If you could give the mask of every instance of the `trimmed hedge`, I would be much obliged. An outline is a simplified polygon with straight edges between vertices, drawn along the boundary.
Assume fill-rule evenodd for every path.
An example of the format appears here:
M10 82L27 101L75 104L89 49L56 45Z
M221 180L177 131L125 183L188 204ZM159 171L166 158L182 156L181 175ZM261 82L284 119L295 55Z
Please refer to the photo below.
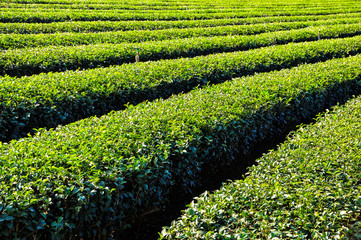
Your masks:
M28 4L26 7L32 10L38 10L51 9L64 10L68 9L75 10L129 10L136 11L143 10L160 10L164 11L169 10L182 10L195 9L199 10L201 9L207 10L211 9L214 10L215 6L210 6L206 4L200 5L190 3L186 4L172 2L171 4L164 3L159 2L154 4L153 0L152 3L145 3L138 5L131 3L127 4L123 2L119 2L114 4L110 3L75 3L73 2L69 4L59 3L53 3L49 4L39 3ZM11 9L24 8L23 3L12 3L7 6ZM0 7L6 6L6 3L0 3ZM227 9L221 6L217 6L218 9Z
M342 6L337 8L316 8L313 10L293 8L288 10L278 9L270 9L265 11L254 9L256 10L251 10L235 9L234 11L222 12L222 10L216 10L209 12L199 12L190 10L186 11L182 10L176 11L158 11L156 10L144 12L137 12L117 10L109 11L103 10L92 11L94 10L77 10L59 11L53 10L33 11L29 11L25 9L3 9L2 13L0 16L0 22L9 23L13 22L34 23L65 22L63 21L90 21L105 20L110 21L133 20L143 21L156 20L188 20L211 19L234 18L260 17L271 16L284 16L307 15L326 15L340 13L359 13L361 9L358 5L351 8L346 8Z
M229 26L211 27L201 28L201 27L186 29L145 30L135 31L128 31L92 33L68 33L46 34L6 34L0 35L0 49L13 49L33 47L58 46L74 46L83 44L85 45L105 43L110 43L114 44L123 43L135 43L147 41L156 41L197 37L227 36L234 35L252 35L267 32L271 32L284 30L299 29L311 26L334 25L342 25L342 23L352 24L352 23L360 25L361 18L350 18L346 19L342 19L301 22L294 22L262 24ZM341 29L341 26L337 26Z
M338 38L355 36L361 33L360 24L340 25L329 27L311 27L306 29L267 33L254 36L232 36L208 37L180 39L155 42L112 44L85 45L70 47L58 47L58 46L42 48L20 49L9 50L0 57L0 69L3 69L2 74L6 74L12 76L19 76L30 75L45 72L54 72L70 70L82 70L90 68L105 67L112 65L119 65L131 62L135 62L135 58L138 48L140 61L158 60L185 57L192 57L214 53L240 51L267 46L292 42L310 41L319 40L323 38Z
M126 103L135 104L145 100L150 100L161 97L168 97L173 94L188 91L197 86L226 81L233 77L248 75L256 72L269 71L295 66L304 63L309 63L326 60L331 58L352 55L361 52L361 36L343 39L325 40L306 43L294 43L242 52L227 53L198 57L191 59L164 60L157 62L136 63L102 69L96 69L85 71L43 74L29 77L17 78L4 77L0 79L0 138L4 141L26 135L32 128L47 127L52 127L78 120L85 117L103 114L112 110L122 109Z
M307 126L303 126L276 150L259 159L256 166L251 167L245 179L223 185L221 189L211 193L205 192L191 203L180 218L172 223L171 227L164 227L160 239L312 239L359 239L361 226L361 144L360 140L361 132L361 96L348 102L345 106L337 107L318 119L317 123Z
M20 238L24 237L61 239L74 237L81 238L116 236L115 230L126 229L135 217L157 206L163 206L171 190L190 191L194 185L200 184L199 173L206 166L216 168L226 165L241 151L246 152L253 143L280 131L288 124L300 122L336 102L361 92L361 56L338 59L312 65L305 65L294 69L243 78L198 90L165 100L131 106L126 111L114 112L101 118L90 118L53 130L40 132L35 136L0 145L0 193L1 199L0 238Z
M215 2L213 1L209 2L205 1L195 2L158 2L154 0L140 3L111 2L107 1L107 2L66 2L63 1L59 2L48 2L46 5L44 1L36 3L27 4L26 8L35 9L82 9L86 10L90 9L97 10L112 10L116 9L123 10L178 10L201 9L207 10L222 9L230 9L239 8L252 10L256 7L250 4L246 6L239 2L234 2L235 4L230 4L230 1L226 2ZM296 5L273 2L268 2L267 6L263 1L261 5L257 5L257 9L266 9L264 10L279 8L286 9L298 7L296 2ZM355 2L349 1L345 1L341 2L333 2L325 4L321 7L336 8L341 5L343 7L354 7ZM0 7L15 8L24 8L24 3L27 1L22 1L18 3L7 1L9 4L5 2L0 3ZM314 3L307 1L309 2L303 2L303 8L312 9L318 9L322 6L320 4L314 5Z
M251 2L246 5L242 2L235 0L230 0L226 2L219 0L198 0L194 1L184 0L181 2L166 2L159 0L153 0L151 1L140 1L132 2L132 6L162 5L169 6L177 5L182 6L191 4L197 6L207 6L213 9L217 7L221 9L224 7L228 7L237 8L241 7L254 8L286 8L290 7L315 8L319 8L323 7L336 8L342 6L353 6L357 0L330 1L320 1L316 0L306 1L306 0L294 2L287 2L271 1L265 2L261 0ZM5 3L14 4L12 3L25 4L64 4L68 5L79 4L85 5L92 4L111 4L116 6L119 5L129 4L128 2L124 2L115 0L89 0L85 1L77 0L9 0Z
M174 28L179 28L214 27L232 25L241 25L262 23L283 22L299 22L306 21L329 20L339 20L341 24L347 23L340 20L342 19L359 18L361 14L359 13L347 13L343 14L318 15L298 16L284 16L262 17L227 19L215 19L195 20L159 21L78 21L64 22L42 23L43 24L35 23L0 23L0 33L36 34L41 33L79 32L95 32L118 31L141 30L156 30Z

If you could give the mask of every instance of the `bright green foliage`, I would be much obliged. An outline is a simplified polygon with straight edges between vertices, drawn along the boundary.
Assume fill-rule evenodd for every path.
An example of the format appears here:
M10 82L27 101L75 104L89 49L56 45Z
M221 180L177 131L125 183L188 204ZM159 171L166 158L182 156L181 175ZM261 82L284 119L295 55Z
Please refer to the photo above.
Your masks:
M133 20L143 21L154 20L192 20L211 19L234 18L259 17L270 16L287 16L310 15L323 15L341 13L360 13L360 6L356 5L351 8L347 8L344 6L332 8L328 7L323 8L305 9L299 9L292 7L288 9L281 9L277 8L265 10L256 8L252 9L232 9L223 11L221 10L211 10L209 9L205 11L194 9L196 10L189 10L159 11L155 10L145 11L131 12L123 10L100 10L96 11L88 10L80 10L76 9L65 11L60 11L56 9L46 9L34 11L29 11L26 9L2 9L2 13L0 16L0 22L7 22L11 23L15 22L36 23L65 22L63 21L90 21L105 20L110 21Z
M251 18L221 19L191 20L163 21L92 21L94 22L84 21L58 22L38 24L39 23L0 23L0 33L13 33L26 34L72 32L94 32L117 31L142 30L155 30L175 28L193 28L212 27L232 25L240 25L264 23L283 22L294 22L313 21L324 20L337 21L341 24L347 23L351 23L349 18L359 18L361 14L359 13L350 13L340 14L321 15L291 16L256 17Z
M330 27L334 30L338 29L338 32L345 27L342 23L353 24L359 24L347 26L349 31L352 27L354 31L360 29L361 18L351 18L346 18L338 19L302 22L294 22L261 24L245 25L227 26L207 27L203 28L199 27L195 28L179 29L151 30L127 31L106 32L94 33L69 33L47 34L6 34L0 35L0 49L10 49L28 47L61 46L70 46L95 44L104 43L111 43L115 44L119 43L130 42L158 41L174 39L191 38L198 37L242 35L251 35L261 33L304 28L310 26L337 25ZM64 52L70 51L64 48ZM88 46L95 48L98 46ZM318 29L321 31L325 29Z
M195 56L221 52L228 52L245 50L267 46L287 43L291 42L312 41L324 38L339 38L358 35L361 33L361 24L341 24L333 26L311 27L299 30L292 30L259 34L254 36L223 36L180 39L155 42L112 44L84 45L69 47L59 47L59 46L40 48L20 49L9 50L0 56L0 67L3 69L1 73L16 76L30 75L45 72L51 72L100 67L104 67L112 65L119 65L124 63L135 62L135 57L139 51L139 58L143 61ZM264 25L260 25L260 31L264 31ZM257 31L256 28L251 31ZM320 45L325 43L316 43ZM279 28L276 26L275 31Z
M62 47L58 46L41 48L19 49L9 50L3 53L0 57L0 65L3 75L7 74L14 76L30 75L45 72L52 72L100 67L104 67L112 65L119 65L135 61L135 56L139 53L139 59L143 61L195 56L221 52L228 52L245 50L267 46L287 43L291 42L312 41L324 38L338 38L359 35L361 32L360 28L361 24L340 24L333 26L311 27L299 30L292 30L259 34L254 36L227 36L205 37L168 40L157 42L132 43L114 44L82 45L71 47ZM258 25L259 29L254 29L250 31L265 31L264 25ZM322 46L323 43L314 43ZM223 34L221 29L219 36ZM277 25L274 30L278 29ZM172 30L167 33L171 34ZM336 40L340 42L344 40Z
M0 141L18 138L37 131L33 136L0 144L0 239L124 239L123 230L133 226L134 222L153 210L172 204L172 195L192 191L205 181L201 176L212 178L217 170L234 163L239 155L248 153L255 144L287 131L289 125L298 124L335 104L361 93L361 54L360 20L361 9L360 0L268 0L131 0L2 0L0 4L0 112ZM279 150L260 160L260 167L254 167L248 179L226 186L215 195L205 195L185 213L184 218L163 231L164 237L189 235L192 240L199 235L206 239L265 238L342 238L361 238L358 142L359 128L354 117L359 117L360 101L352 108L354 116L341 110L327 118L333 123L303 129L298 138L287 143ZM89 116L94 116L65 126L58 126ZM262 72L295 67L297 68L269 73ZM49 130L34 128L57 127ZM142 102L167 97L153 102ZM126 109L118 112L108 111Z
M257 166L252 167L244 180L240 180L224 185L221 189L210 194L206 192L189 205L182 216L169 227L164 227L160 239L323 239L359 239L361 222L361 127L361 96L348 102L345 106L337 107L318 119L317 123L307 126L303 126L289 137L289 139L276 150L259 159Z
M159 2L157 3L153 1L149 4L144 2L138 5L133 3L134 1L126 3L116 2L118 3L113 3L105 2L101 3L97 2L92 2L85 4L82 1L81 3L71 2L71 4L64 4L64 1L56 2L45 4L42 2L33 3L26 6L32 10L56 9L66 10L64 9L72 9L95 10L112 10L116 9L121 10L157 10L178 10L199 9L203 9L207 10L211 7L206 4L202 5L189 3L189 4L178 3L174 3L170 4ZM27 1L23 1L19 2L10 3L8 8L14 9L23 8L23 4ZM3 2L0 5L2 7L7 3Z
M241 151L247 152L250 146L257 141L281 131L285 125L298 122L337 102L361 92L361 56L356 56L303 66L289 70L257 75L234 80L163 100L131 106L126 111L114 112L100 118L90 118L53 130L42 132L33 137L25 138L0 146L0 187L1 205L0 238L30 237L61 239L73 237L83 237L89 239L94 234L101 236L109 236L114 229L122 229L128 226L134 217L157 205L163 205L170 191L188 191L195 185L200 184L199 173L207 165L211 175L212 170L227 164Z
M28 3L27 8L32 10L55 9L76 9L91 10L89 9L98 10L143 10L186 10L201 9L210 12L215 9L227 10L242 6L242 9L247 10L254 10L255 8L264 10L275 9L282 9L287 10L291 8L296 8L292 4L286 5L280 1L281 2L270 1L266 2L260 1L247 2L246 7L242 1L229 1L225 2L219 1L218 2L212 1L179 1L175 2L157 1L154 0L150 1L143 1L145 0L137 1L103 1L71 1L67 0L45 1L41 1L37 0L33 1L21 0L23 1L15 0L8 0L0 3L0 7L5 7L13 9L20 8L24 8L23 4ZM341 7L349 7L351 8L355 6L353 1L333 2L325 2L325 4L316 1L303 1L303 8L311 9L329 8L332 3L332 8ZM315 7L315 2L318 4Z
M93 115L100 115L113 110L120 109L128 103L134 104L146 100L162 97L167 97L175 93L186 92L197 86L205 85L209 83L219 83L232 78L264 71L270 71L295 66L302 63L311 63L337 57L352 55L361 52L361 36L350 38L329 40L274 46L243 52L225 53L187 59L168 60L124 65L123 66L75 72L53 73L20 78L14 78L6 77L0 78L0 97L2 101L0 107L0 129L1 139L8 139L17 138L26 134L33 128L45 127L53 127Z

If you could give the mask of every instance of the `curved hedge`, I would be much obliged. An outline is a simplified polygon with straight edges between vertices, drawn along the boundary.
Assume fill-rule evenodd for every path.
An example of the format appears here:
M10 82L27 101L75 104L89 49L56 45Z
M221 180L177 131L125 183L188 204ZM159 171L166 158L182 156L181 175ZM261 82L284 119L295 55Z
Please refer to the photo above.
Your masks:
M201 27L185 29L148 30L132 31L107 32L95 33L70 33L48 34L8 34L0 35L0 49L9 49L31 47L58 46L74 46L84 44L111 43L115 44L120 43L130 42L157 41L184 38L207 36L216 36L239 35L243 34L248 35L279 30L301 28L312 25L312 23L297 23L277 23L267 24L226 26L201 28ZM354 20L349 19L354 23Z
M223 185L221 189L211 193L206 192L192 202L178 220L174 221L170 227L163 228L160 239L312 239L360 239L361 218L361 144L360 140L361 132L361 97L349 101L345 106L335 108L324 116L318 118L317 123L307 126L303 126L276 150L264 156L257 161L257 166L252 167L244 180L240 180Z
M360 24L355 24L345 25L341 25L308 28L299 30L293 30L261 34L254 36L232 36L208 37L180 39L155 42L112 44L84 45L71 47L62 47L56 46L43 48L19 49L9 50L0 57L0 67L3 75L19 76L37 74L43 72L54 72L70 70L80 70L99 67L106 67L112 65L119 65L131 62L135 62L135 58L138 53L140 61L158 60L185 57L192 57L209 54L223 52L241 51L256 48L279 44L285 44L291 42L311 41L330 38L338 38L355 36L361 34Z
M360 24L361 18L354 18L343 19L300 22L272 23L266 24L241 25L231 26L210 27L202 28L201 27L186 29L145 30L135 31L127 31L92 33L67 33L45 34L4 34L0 35L0 49L14 49L34 47L57 46L74 46L83 44L87 45L105 43L110 43L114 44L123 43L135 43L147 41L157 41L198 37L226 36L235 35L252 35L261 33L285 30L294 30L312 26L335 25L342 25L343 23L352 24Z
M115 112L103 117L86 119L57 129L39 133L35 136L0 145L0 198L0 238L21 238L25 237L54 239L85 238L113 236L130 225L135 217L157 206L163 206L171 190L184 191L191 190L194 185L200 184L198 173L206 166L216 169L232 160L239 151L247 152L252 143L283 130L284 126L290 123L296 123L339 101L361 92L360 78L361 74L361 56L339 59L312 65L305 65L294 69L243 78L173 97L169 99L132 106L125 111Z
M121 109L128 103L135 104L145 100L150 100L161 97L167 97L175 93L186 92L197 86L203 86L209 83L218 83L228 80L233 77L248 75L256 72L269 71L295 66L304 63L309 63L326 60L332 58L353 55L361 52L361 37L325 40L314 42L293 43L286 45L274 46L243 52L236 52L211 55L189 59L164 60L156 62L151 62L121 65L123 66L72 72L43 74L29 77L17 78L6 77L0 78L0 130L0 136L3 141L26 135L32 128L47 127L54 127L60 124L68 123L89 116L103 114L112 110Z
M361 14L359 13L345 13L343 14L338 13L329 15L283 16L261 17L229 19L215 19L195 20L159 21L80 21L63 22L41 23L43 24L35 23L0 23L0 33L36 34L43 33L77 32L95 32L118 31L141 30L155 30L175 28L179 28L214 27L219 26L238 25L279 22L299 22L306 21L329 20L340 20L341 24L347 22L343 22L339 19L359 18Z
M359 13L361 10L357 5L351 8L346 8L343 6L333 9L325 8L317 8L312 10L293 8L289 10L276 9L272 9L264 11L255 9L256 10L249 10L235 9L234 11L226 12L219 11L203 12L198 13L194 11L167 11L163 12L154 10L142 13L141 11L137 12L117 10L112 11L100 10L95 11L89 10L55 11L57 10L29 11L25 9L11 10L3 9L2 13L0 16L0 22L9 23L13 22L34 23L45 23L71 21L92 21L105 20L110 21L133 20L143 21L156 20L190 20L211 19L234 18L259 17L270 16L283 16L306 15L327 15L339 13Z

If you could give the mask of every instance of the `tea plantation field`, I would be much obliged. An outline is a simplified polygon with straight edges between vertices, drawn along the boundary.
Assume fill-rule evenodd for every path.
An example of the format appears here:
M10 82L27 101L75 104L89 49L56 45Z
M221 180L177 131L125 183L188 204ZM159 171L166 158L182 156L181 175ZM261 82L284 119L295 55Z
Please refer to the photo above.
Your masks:
M361 97L361 23L361 0L252 0L179 0L0 0L0 239L146 239L139 232L139 222L156 212L165 215L179 197L189 195L195 197L172 222L154 230L148 239L361 239ZM223 169L241 166L253 165L245 175L226 183L218 190L196 195L199 189L207 190L208 179L216 179ZM254 162L250 161L255 147L268 151L262 144L288 134L296 125L302 125L289 135L286 141Z

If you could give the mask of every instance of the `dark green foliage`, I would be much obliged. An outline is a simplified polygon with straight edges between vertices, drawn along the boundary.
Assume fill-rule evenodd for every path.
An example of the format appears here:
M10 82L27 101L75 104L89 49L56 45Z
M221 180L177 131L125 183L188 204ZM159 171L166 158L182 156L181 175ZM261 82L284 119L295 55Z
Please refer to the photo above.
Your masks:
M94 235L103 236L110 236L113 230L126 228L135 217L156 206L161 206L165 203L168 193L176 187L177 191L188 191L201 182L198 175L205 166L219 167L232 160L239 151L247 151L251 144L267 136L271 136L289 123L297 122L314 114L337 101L346 99L353 94L360 93L361 57L358 56L298 67L293 69L247 77L197 90L165 100L131 106L126 111L114 112L100 118L89 118L51 131L43 131L35 136L6 144L0 145L0 188L1 204L0 238L10 238L35 237L43 239L90 238Z
M190 204L182 216L169 227L164 227L160 239L312 239L360 239L361 215L361 118L361 96L348 102L345 106L337 107L318 119L317 123L309 126L303 126L276 150L264 156L258 160L258 165L251 168L245 179L226 184L219 190L211 194L207 192L203 194Z

